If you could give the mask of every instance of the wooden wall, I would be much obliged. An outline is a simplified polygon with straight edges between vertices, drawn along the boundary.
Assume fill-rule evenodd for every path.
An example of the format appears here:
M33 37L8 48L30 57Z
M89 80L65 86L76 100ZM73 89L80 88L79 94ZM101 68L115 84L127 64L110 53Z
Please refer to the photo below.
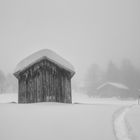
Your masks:
M41 60L41 61L37 63L20 73L18 77L19 81L19 94L18 99L19 103L26 103L45 102L57 102L70 103L72 102L71 95L71 77L69 72L65 70L58 67L58 66L47 60Z

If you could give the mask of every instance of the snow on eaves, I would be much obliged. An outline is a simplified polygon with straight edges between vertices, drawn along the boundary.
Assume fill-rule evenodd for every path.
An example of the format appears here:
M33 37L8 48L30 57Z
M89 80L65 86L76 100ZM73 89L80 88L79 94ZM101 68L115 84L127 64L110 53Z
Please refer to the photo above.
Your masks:
M71 74L73 76L75 72L74 68L71 63L70 63L66 60L64 59L60 56L54 52L48 49L44 49L42 50L41 50L37 52L36 52L24 59L19 63L18 63L14 72L15 73L19 73L30 66L34 64L38 61L44 58L45 57L52 62L56 64L60 67L65 69L69 71Z
M103 84L98 87L97 90L101 89L102 88L107 85L109 85L122 89L128 90L129 88L126 86L122 84L114 82L107 82Z

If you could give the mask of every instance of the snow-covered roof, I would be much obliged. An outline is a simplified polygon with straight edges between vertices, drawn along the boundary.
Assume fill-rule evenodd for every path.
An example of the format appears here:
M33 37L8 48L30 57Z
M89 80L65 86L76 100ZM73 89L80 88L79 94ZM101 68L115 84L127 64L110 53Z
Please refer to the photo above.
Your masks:
M123 89L129 90L127 89L130 89L126 86L120 83L112 82L106 82L104 83L98 87L97 86L97 90L98 90L107 85L111 85L118 88Z
M48 49L45 49L41 50L32 54L26 58L24 59L19 63L18 63L14 72L15 73L19 73L24 70L30 66L34 64L38 61L44 58L45 58L56 64L60 67L65 69L69 71L71 74L73 76L75 72L74 68L71 63L70 63L66 60L64 59L54 52Z

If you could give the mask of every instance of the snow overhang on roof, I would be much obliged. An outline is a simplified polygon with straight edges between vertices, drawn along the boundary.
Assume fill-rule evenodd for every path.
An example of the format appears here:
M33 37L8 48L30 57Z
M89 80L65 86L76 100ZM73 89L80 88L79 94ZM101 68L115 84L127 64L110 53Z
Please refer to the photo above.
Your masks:
M41 50L37 52L36 52L24 59L19 63L18 63L14 72L14 75L17 75L24 70L31 66L37 62L42 59L46 59L45 58L49 60L57 65L62 68L70 72L72 77L75 73L75 71L73 65L71 63L64 59L54 52L48 49L44 49L42 50Z

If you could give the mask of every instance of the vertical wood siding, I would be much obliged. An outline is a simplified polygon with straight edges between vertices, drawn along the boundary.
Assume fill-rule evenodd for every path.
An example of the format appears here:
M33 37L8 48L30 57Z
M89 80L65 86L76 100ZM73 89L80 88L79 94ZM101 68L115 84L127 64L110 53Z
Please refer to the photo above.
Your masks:
M20 73L18 77L19 83L19 94L18 99L19 103L25 103L44 102L56 102L71 103L71 77L69 72L65 70L58 67L58 66L47 60L41 60L41 61L37 63Z

